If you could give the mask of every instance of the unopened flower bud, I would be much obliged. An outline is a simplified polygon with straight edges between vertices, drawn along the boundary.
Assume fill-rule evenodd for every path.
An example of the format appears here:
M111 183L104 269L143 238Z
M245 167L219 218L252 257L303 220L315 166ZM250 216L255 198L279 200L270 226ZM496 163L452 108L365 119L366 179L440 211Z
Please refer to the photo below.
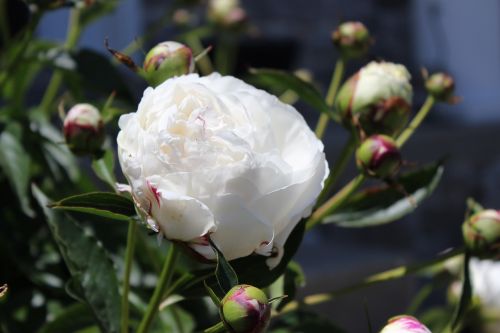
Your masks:
M415 318L411 316L407 315L397 316L389 319L387 325L379 333L432 333L427 327Z
M147 53L143 66L146 73L148 82L154 85L156 85L172 77L188 74L194 72L194 60L192 50L184 44L172 41L166 41L158 44Z
M242 26L245 22L247 18L246 11L240 6L240 2L237 0L210 0L208 4L208 11L207 15L209 20L215 24L222 27L229 28L238 28Z
M105 138L105 134L103 121L99 112L95 107L89 104L82 103L72 107L68 113L64 121L64 134L66 142L70 150L77 155L94 154L99 153Z
M371 44L371 39L369 31L363 23L359 22L345 22L338 27L332 34L332 39L334 44L339 50L343 57L348 58L359 58L366 54Z
M356 151L356 159L359 169L368 176L386 179L394 175L398 170L402 162L400 151L395 141L390 137L383 135L373 135L365 140Z
M233 333L257 333L264 332L268 325L270 320L270 312L271 308L266 295L263 291L255 287L248 285L237 285L231 289L221 301L221 313L222 319L227 329Z
M190 13L188 10L184 9L177 9L174 13L172 17L172 22L179 26L188 26L192 18Z
M411 110L412 94L412 87L409 81L411 77L406 68L402 65L386 62L371 62L346 81L340 90L336 99L335 110L341 117L345 126L351 128L360 126L366 135L381 134L392 136L398 133L406 125Z
M471 216L463 223L462 228L464 240L467 247L472 254L481 258L500 258L500 211L489 209L475 214Z
M443 101L450 101L453 96L455 85L453 78L449 75L444 73L435 73L426 79L425 86L429 94L433 96L436 100Z

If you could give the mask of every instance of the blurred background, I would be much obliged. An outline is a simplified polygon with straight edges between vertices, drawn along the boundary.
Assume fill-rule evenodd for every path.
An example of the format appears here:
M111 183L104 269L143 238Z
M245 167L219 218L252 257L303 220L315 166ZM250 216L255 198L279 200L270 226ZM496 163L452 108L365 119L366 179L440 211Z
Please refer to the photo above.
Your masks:
M376 40L369 57L349 64L347 74L352 74L369 60L380 59L405 64L412 74L415 92L414 110L418 109L425 97L420 69L449 72L456 80L456 94L463 99L459 105L438 104L425 123L404 149L404 158L417 165L447 156L447 162L443 180L430 200L425 201L414 213L396 223L368 229L347 229L325 226L307 235L298 255L308 278L303 294L335 289L382 269L433 257L437 253L461 244L460 226L464 215L466 198L471 196L487 207L499 207L500 187L500 2L496 0L271 0L242 0L252 28L238 39L237 75L243 77L249 67L269 67L289 70L306 69L310 71L316 83L325 91L338 55L331 43L330 33L341 21L358 20L366 24ZM422 283L419 279L409 278L368 289L333 301L318 308L326 315L353 332L366 332L365 305L376 328L390 316L405 312ZM124 0L114 13L94 23L83 35L80 46L108 54L102 43L107 37L114 49L123 49L168 14L171 2L163 0ZM38 32L40 37L64 41L68 10L59 10L45 16ZM325 137L327 158L333 161L346 140L345 131L331 125ZM174 39L179 32L175 26L168 25L157 31L143 49L147 50L157 42ZM312 126L316 124L317 114L302 104L297 106ZM131 76L130 85L138 100L144 87ZM144 51L139 50L133 55L138 63L142 62ZM344 183L355 173L353 162L350 170L345 176ZM433 298L430 302L442 302L446 296L443 291L442 299ZM203 40L205 46L215 41Z

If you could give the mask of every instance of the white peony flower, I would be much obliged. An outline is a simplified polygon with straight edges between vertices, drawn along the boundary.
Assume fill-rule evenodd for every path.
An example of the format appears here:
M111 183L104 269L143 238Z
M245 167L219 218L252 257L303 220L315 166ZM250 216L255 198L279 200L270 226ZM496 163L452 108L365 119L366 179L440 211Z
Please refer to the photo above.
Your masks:
M214 254L207 241L208 234L229 261L255 253L272 257L267 262L270 267L277 265L281 259L284 243L300 219L309 215L329 171L323 151L323 145L315 136L302 117L294 108L279 101L276 97L255 88L233 77L214 74L204 77L193 74L167 80L156 88L147 88L136 112L121 116L119 123L118 151L121 167L130 184L134 198L149 220L169 239L185 242L205 258L214 259Z
M389 320L387 324L379 333L432 333L425 325L420 322L415 318L411 316L405 315L394 317Z
M488 307L495 308L500 310L500 262L489 260L481 260L474 258L472 258L469 265L471 282L474 295L478 297L482 305Z

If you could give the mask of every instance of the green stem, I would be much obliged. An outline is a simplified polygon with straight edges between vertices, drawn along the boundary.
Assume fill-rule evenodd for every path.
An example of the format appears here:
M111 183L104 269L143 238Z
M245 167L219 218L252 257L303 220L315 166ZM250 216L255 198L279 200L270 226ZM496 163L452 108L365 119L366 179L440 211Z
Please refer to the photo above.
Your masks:
M328 106L331 107L333 106L337 92L341 82L345 69L345 62L342 57L337 60L330 85L327 94L325 101ZM328 114L322 113L318 121L315 131L316 136L320 139L323 137L329 121L329 117Z
M218 333L227 332L227 331L225 327L223 322L222 321L213 326L204 330L204 333Z
M219 35L215 49L215 60L216 68L222 75L226 75L231 74L234 70L235 64L234 62L237 56L236 51L236 41L234 37L228 32L221 31Z
M407 127L401 134L397 139L397 143L399 147L402 147L420 125L427 115L432 108L435 103L435 99L429 95L424 103L421 108L411 122Z
M343 188L327 201L322 205L314 212L306 223L306 232L312 228L322 221L326 216L330 214L348 200L353 193L361 186L367 177L361 174L356 177Z
M174 268L179 252L178 246L172 242L170 248L155 289L149 303L145 314L140 323L138 328L137 333L146 333L148 330L154 318L158 311L159 306L163 297L165 296L165 292L168 288L170 284L175 270Z
M309 230L319 223L320 223L323 218L330 214L347 201L352 194L361 186L366 179L366 176L362 175L358 175L335 195L317 209L308 220L306 224L306 230ZM396 141L399 147L402 147L420 125L431 109L435 102L435 99L431 96L428 97L417 114L408 126L398 138Z
M50 115L50 107L53 101L56 96L60 86L63 80L63 74L59 71L55 71L53 74L40 104L40 108L45 111L47 115ZM65 50L70 50L75 47L79 38L81 31L80 22L80 11L77 9L73 9L70 13L69 23L66 41L64 46Z
M198 59L200 60L196 63L200 71L203 75L208 75L214 71L212 63L208 55ZM197 36L189 35L186 37L186 41L193 51L194 54L198 54L203 52L204 48L200 40Z
M355 149L356 145L356 141L355 137L351 135L344 147L335 163L332 171L328 177L325 181L323 190L318 198L317 203L321 204L329 193L331 189L337 182L343 172L348 164L349 160Z
M456 257L464 254L465 250L464 248L457 248L432 259L421 263L410 265L401 266L379 273L369 276L360 282L328 293L316 294L307 296L301 301L295 301L288 303L279 314L280 315L297 309L301 304L306 305L314 305L333 300L335 298L348 293L380 283L405 277L409 275L421 272L435 265L448 259Z
M123 287L123 291L121 303L121 333L129 333L129 302L128 298L130 287L130 277L132 262L135 246L135 242L137 230L137 225L136 221L132 219L129 223L127 239L127 244L125 258L125 267Z

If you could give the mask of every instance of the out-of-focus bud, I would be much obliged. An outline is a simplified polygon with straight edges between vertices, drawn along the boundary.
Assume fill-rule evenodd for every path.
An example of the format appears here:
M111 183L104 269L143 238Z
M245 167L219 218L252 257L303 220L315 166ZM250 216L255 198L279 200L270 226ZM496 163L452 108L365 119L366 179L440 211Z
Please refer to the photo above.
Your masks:
M332 39L334 44L339 50L342 56L347 59L361 57L366 54L372 42L369 31L363 23L359 22L344 22L336 30L332 32Z
M453 78L449 75L445 73L436 73L427 78L425 84L426 89L429 94L433 96L436 100L448 102L452 101L455 85Z
M190 22L192 18L192 17L189 11L185 9L177 9L173 14L172 19L175 24L179 26L187 26Z
M388 136L382 135L373 135L365 140L356 151L356 161L359 169L368 176L384 179L390 178L392 176L397 172L402 162L399 148L393 139Z
M401 315L399 316L393 317L389 319L387 325L379 333L432 333L427 327L415 318L411 316L407 315Z
M467 247L471 252L474 255L481 258L491 258L500 259L500 211L489 209L477 213L471 216L463 223L462 228L464 240Z
M335 110L340 116L345 126L349 128L360 126L366 135L379 134L384 134L392 136L398 133L406 125L411 110L412 94L412 87L409 81L411 77L406 68L402 65L386 62L371 62L346 81L340 90L336 99Z
M85 155L87 154L94 155L99 153L105 138L104 124L101 116L98 110L93 105L82 103L72 107L68 113L64 121L64 134L67 145L72 152L77 155Z
M215 24L221 27L234 29L242 27L245 23L247 19L247 15L245 10L240 6L239 0L210 0L208 4L208 10L207 15L209 20Z
M149 51L146 56L143 67L146 73L146 80L153 85L157 85L172 77L188 74L193 72L195 63L191 49L185 45L174 41L166 41L158 44Z
M268 325L270 320L270 312L271 308L268 301L267 297L263 291L255 287L248 285L237 285L231 289L221 301L221 313L222 319L227 329L233 333L257 333L264 332Z

